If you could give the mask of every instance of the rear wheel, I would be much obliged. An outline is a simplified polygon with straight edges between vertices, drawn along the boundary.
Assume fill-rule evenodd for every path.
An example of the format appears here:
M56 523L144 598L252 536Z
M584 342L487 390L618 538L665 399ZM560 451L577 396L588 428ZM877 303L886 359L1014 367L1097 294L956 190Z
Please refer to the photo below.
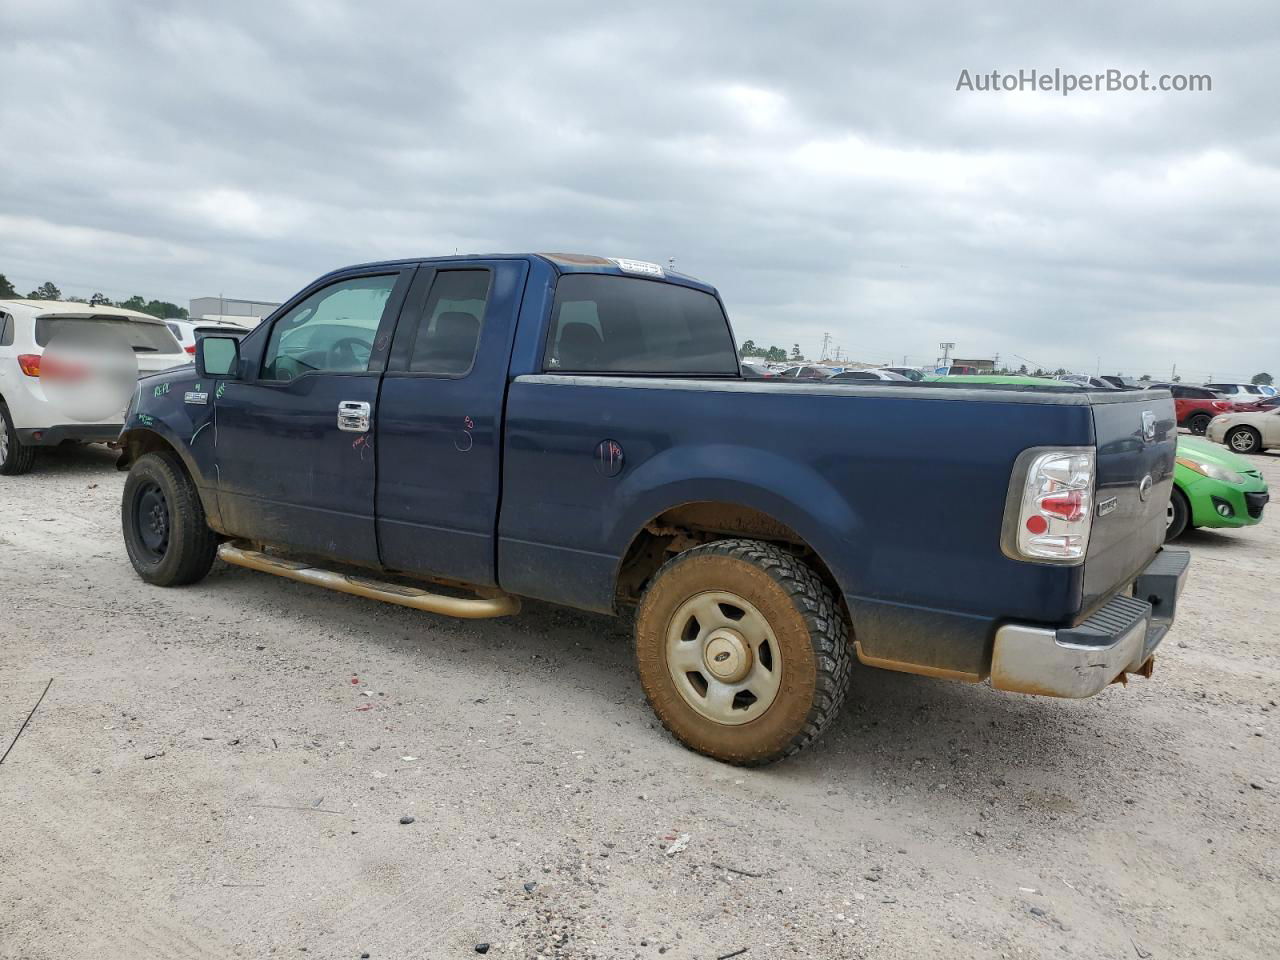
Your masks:
M1239 426L1228 432L1225 439L1230 448L1238 453L1253 453L1261 451L1261 436L1255 428L1247 426Z
M749 540L726 540L703 545L676 556L657 572L646 591L636 615L637 664L648 702L666 728L681 742L695 751L732 764L758 766L795 753L817 739L838 713L845 697L852 666L847 624L830 590L809 566L775 545Z
M23 474L30 471L34 463L36 451L34 447L23 444L19 438L6 405L0 402L0 475L11 476Z
M162 586L186 585L202 579L208 572L214 559L217 545L216 535L209 528L197 489L181 463L172 454L152 453L137 459L126 479L122 501L122 527L127 550L135 570L143 580Z
M1197 413L1188 419L1186 424L1191 433L1195 435L1202 436L1206 433L1208 426L1212 419L1212 417L1204 413Z
M1185 494L1175 487L1172 492L1166 514L1166 541L1174 540L1185 532L1190 520L1191 514L1190 506Z

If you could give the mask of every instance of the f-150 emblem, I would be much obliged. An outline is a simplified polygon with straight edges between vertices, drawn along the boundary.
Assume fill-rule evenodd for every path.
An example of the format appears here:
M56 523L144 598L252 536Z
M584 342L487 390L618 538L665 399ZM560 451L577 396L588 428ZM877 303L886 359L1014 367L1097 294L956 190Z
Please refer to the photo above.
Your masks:
M1155 416L1152 411L1146 410L1142 412L1142 434L1144 442L1150 443L1155 440L1156 431Z

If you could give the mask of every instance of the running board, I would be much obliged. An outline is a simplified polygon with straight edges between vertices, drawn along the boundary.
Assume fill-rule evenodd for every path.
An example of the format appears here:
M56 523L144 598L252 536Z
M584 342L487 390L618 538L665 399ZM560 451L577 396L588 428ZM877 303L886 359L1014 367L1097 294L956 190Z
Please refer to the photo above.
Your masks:
M481 619L513 615L519 612L521 605L518 597L497 591L491 597L459 598L431 592L417 588L334 572L297 561L274 556L228 542L218 546L217 556L227 563L350 594L429 612L465 619Z

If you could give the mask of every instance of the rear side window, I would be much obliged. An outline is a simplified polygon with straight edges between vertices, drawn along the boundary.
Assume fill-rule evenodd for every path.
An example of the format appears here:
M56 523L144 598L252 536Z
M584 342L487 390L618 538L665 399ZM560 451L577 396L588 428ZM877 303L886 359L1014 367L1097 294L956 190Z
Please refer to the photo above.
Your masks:
M664 282L596 274L573 274L561 277L557 285L544 368L556 372L737 375L739 371L737 354L723 310L715 297L698 290Z
M47 346L54 336L61 334L82 334L90 332L107 331L124 339L136 352L181 353L181 347L164 324L130 320L124 317L73 318L64 317L39 317L35 324L35 341L42 347Z
M0 311L0 346L11 346L14 341L14 336L13 321L10 315Z
M490 270L440 270L434 278L418 329L409 363L409 371L440 376L464 376L471 370L477 350L490 284Z

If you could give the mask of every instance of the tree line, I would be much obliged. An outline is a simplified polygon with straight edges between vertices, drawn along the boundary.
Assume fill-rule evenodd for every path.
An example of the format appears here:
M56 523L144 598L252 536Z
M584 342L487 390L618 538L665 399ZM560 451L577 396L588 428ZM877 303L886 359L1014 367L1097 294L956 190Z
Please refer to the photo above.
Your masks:
M771 346L766 348L757 346L754 341L749 339L743 342L739 350L740 359L745 359L749 357L758 358L770 362L799 361L803 359L803 355L798 344L794 344L790 354L783 348L776 346Z
M188 318L187 309L166 301L148 300L140 295L134 295L123 301L112 301L101 293L96 292L88 299L76 297L64 297L58 287L52 281L46 281L23 297L4 275L0 273L0 298L61 301L83 303L95 306L113 306L145 313L160 319Z

